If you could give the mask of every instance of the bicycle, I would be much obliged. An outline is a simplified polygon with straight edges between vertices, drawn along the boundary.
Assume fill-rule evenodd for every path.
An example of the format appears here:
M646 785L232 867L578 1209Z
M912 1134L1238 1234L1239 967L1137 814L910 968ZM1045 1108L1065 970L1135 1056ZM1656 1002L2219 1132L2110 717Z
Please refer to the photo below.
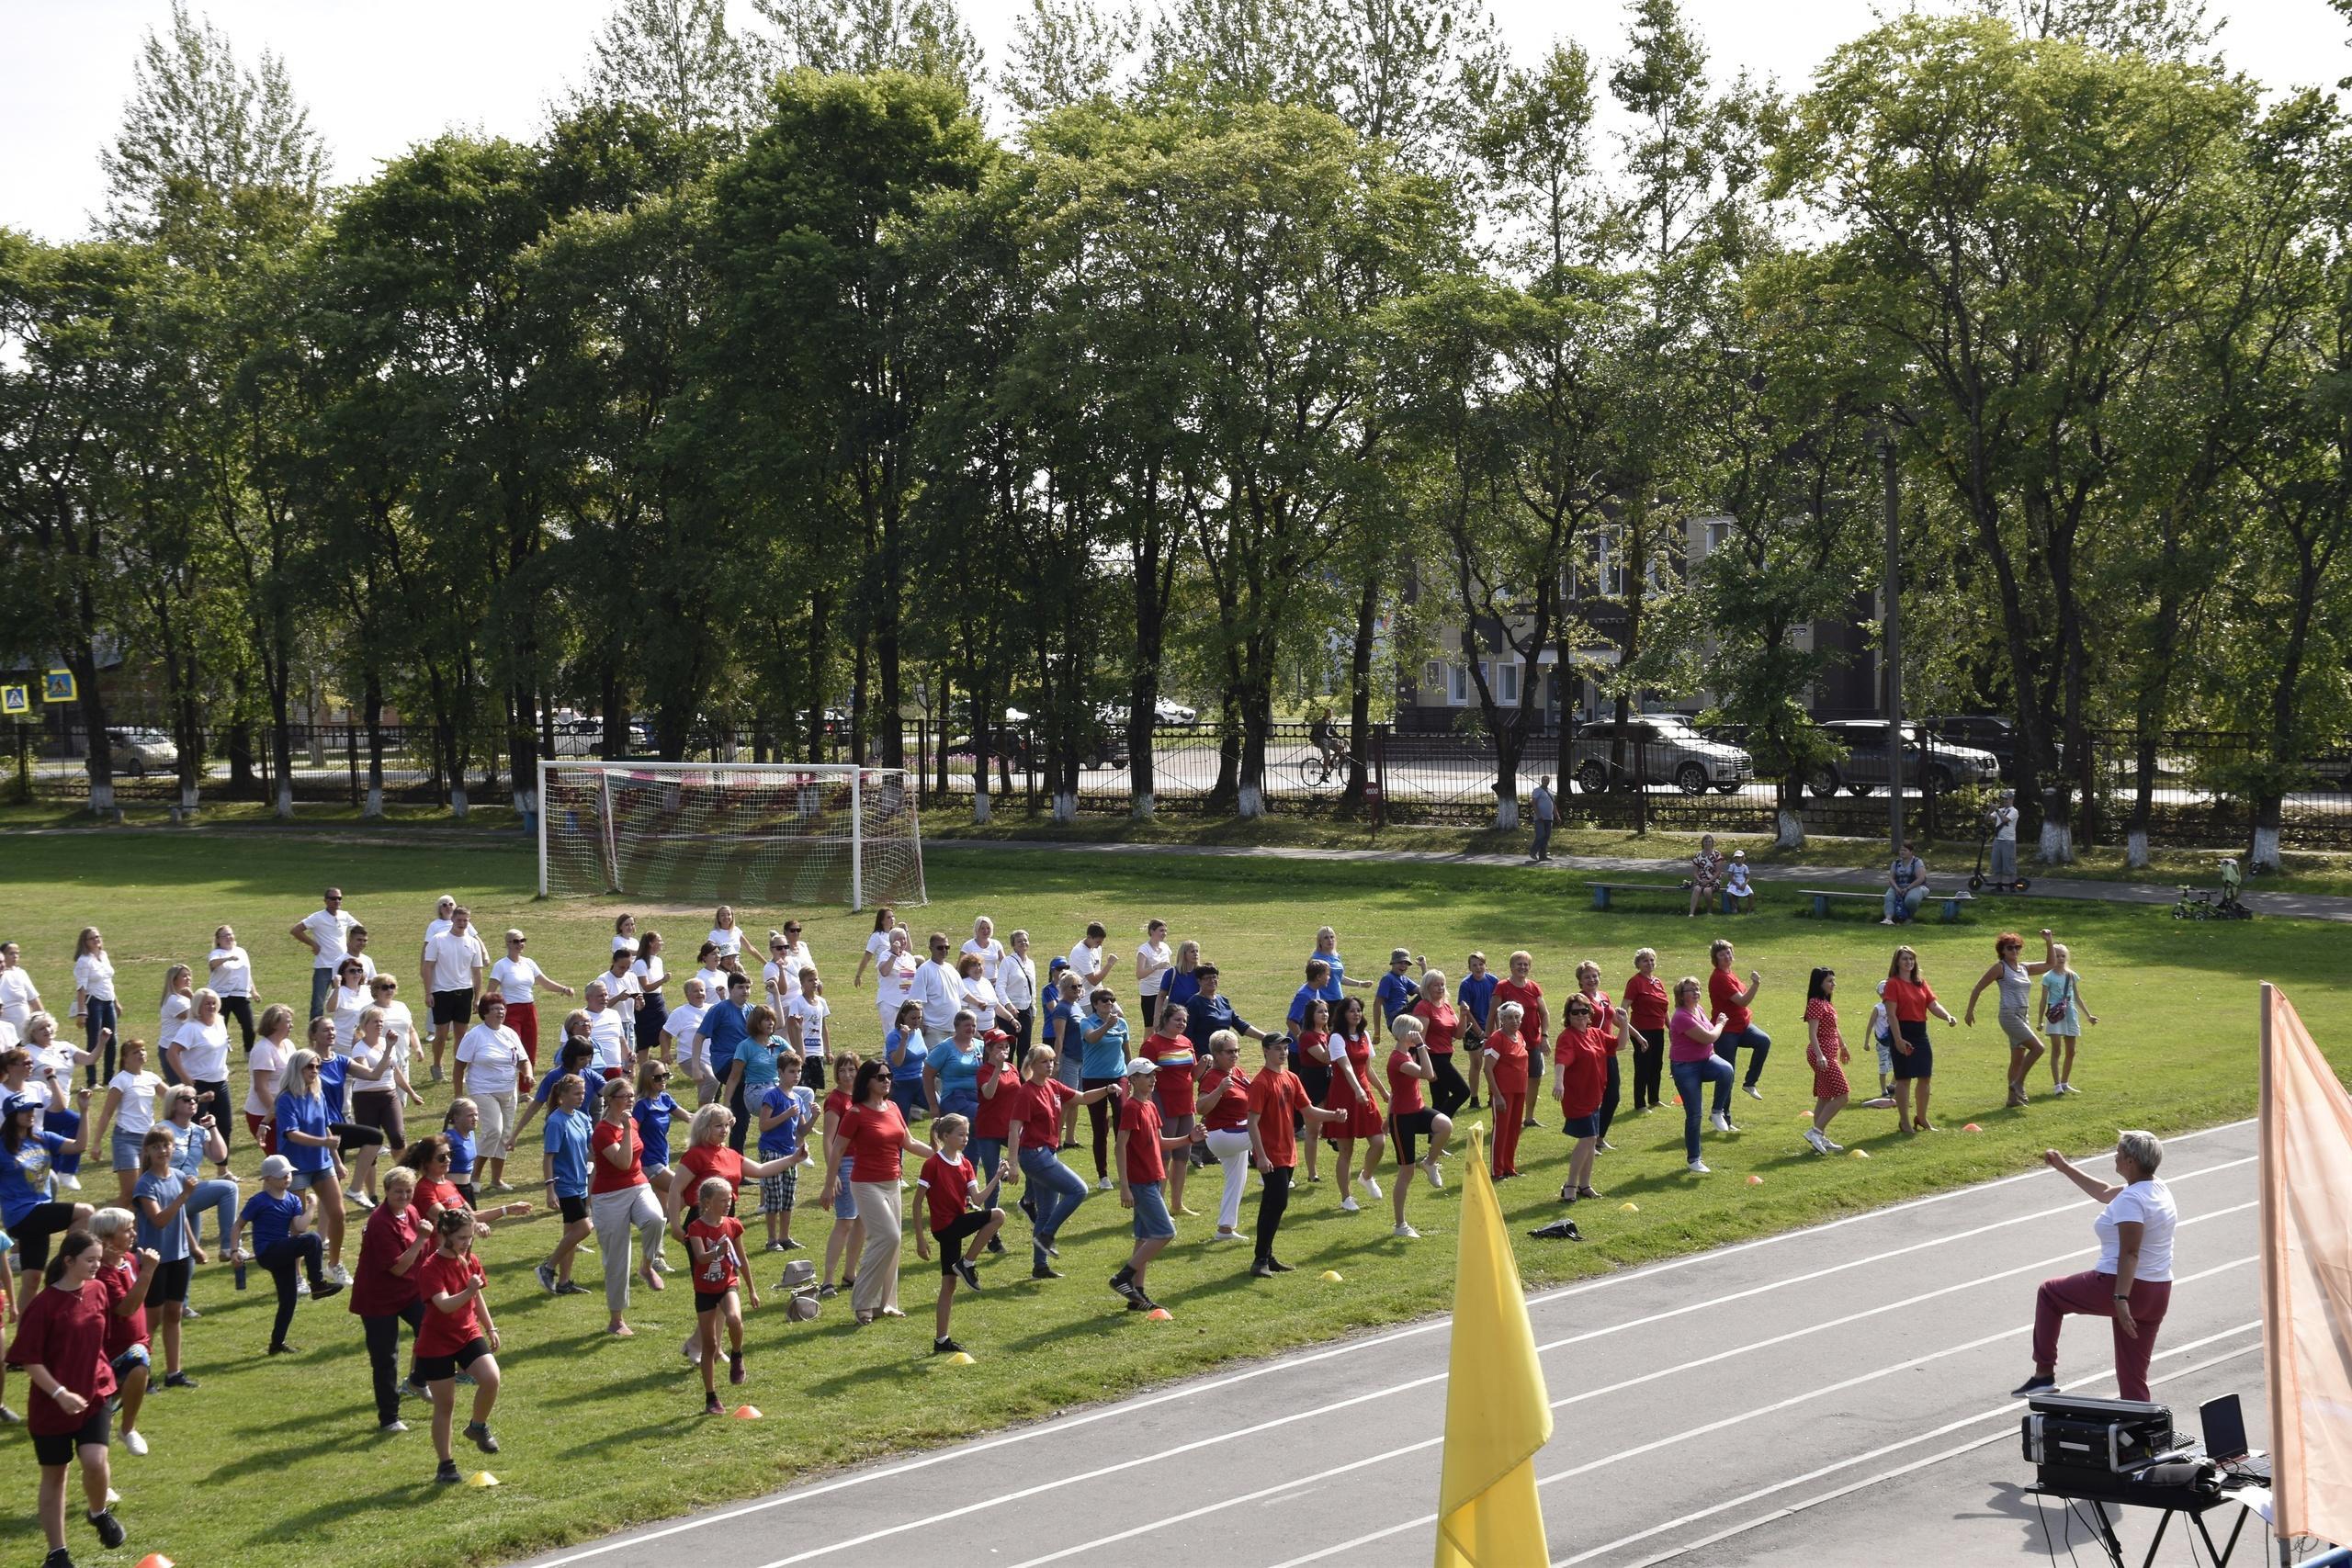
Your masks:
M1293 772L1308 794L1317 794L1343 787L1349 776L1352 760L1344 748L1339 748L1328 756L1318 750L1312 751L1295 765Z

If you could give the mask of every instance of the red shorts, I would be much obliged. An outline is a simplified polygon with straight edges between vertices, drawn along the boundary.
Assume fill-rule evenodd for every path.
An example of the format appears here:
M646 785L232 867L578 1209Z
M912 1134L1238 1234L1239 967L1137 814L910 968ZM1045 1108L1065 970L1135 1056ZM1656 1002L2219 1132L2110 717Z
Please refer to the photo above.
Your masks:
M266 1156L277 1152L274 1129L262 1116L247 1111L244 1116L250 1134L255 1139Z
M537 1066L537 1019L536 1002L510 1003L506 1004L503 1024L514 1032L533 1066Z

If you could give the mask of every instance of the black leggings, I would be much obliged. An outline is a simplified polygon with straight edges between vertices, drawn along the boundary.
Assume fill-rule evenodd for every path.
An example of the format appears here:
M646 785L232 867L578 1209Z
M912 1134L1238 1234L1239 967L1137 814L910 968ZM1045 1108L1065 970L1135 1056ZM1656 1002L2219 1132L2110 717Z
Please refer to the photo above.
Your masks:
M374 1393L379 1425L388 1424L399 1418L399 1388L397 1379L397 1355L400 1324L406 1321L413 1335L422 1324L424 1309L422 1302L411 1302L394 1314L362 1317L366 1344L370 1361ZM413 1349L409 1383L418 1387L424 1386L416 1374Z
M224 1149L232 1147L232 1130L237 1120L235 1105L230 1096L228 1083L217 1080L189 1080L198 1096L198 1114L213 1116L216 1131L223 1141Z
M240 1027L243 1049L249 1057L254 1047L256 1032L250 998L246 996L223 996L220 998L221 1017L236 1020Z
M1093 1156L1099 1180L1107 1179L1111 1123L1116 1097L1107 1095L1088 1104L1091 1132ZM1088 1091L1120 1081L1116 1077L1081 1077L1082 1089Z
M23 1273L40 1276L49 1258L51 1237L71 1230L76 1206L71 1202L52 1201L38 1205L8 1228L15 1244Z
M1453 1052L1432 1054L1430 1058L1435 1076L1430 1084L1431 1099L1438 1111L1451 1118L1469 1098L1468 1086L1454 1065Z
M1285 1167L1268 1169L1262 1173L1261 1200L1256 1221L1256 1262L1268 1262L1273 1259L1273 1241L1288 1204L1294 1168Z
M381 1128L338 1122L330 1124L329 1131L338 1138L338 1152L346 1155L353 1154L365 1147L387 1145L387 1134Z
M277 1311L270 1341L271 1346L283 1345L297 1305L297 1269L304 1271L315 1292L324 1281L322 1268L323 1243L318 1232L310 1231L275 1242L258 1254L255 1261L273 1277L277 1293Z
M727 1103L734 1115L728 1140L730 1148L739 1155L742 1152L751 1125L751 1118L747 1104L745 1086L738 1079L728 1097Z
M1614 1116L1621 1103L1622 1079L1619 1053L1612 1051L1607 1058L1606 1084L1598 1112L1598 1135L1605 1139Z
M1665 1031L1631 1029L1629 1025L1634 1058L1634 1103L1636 1111L1659 1106L1662 1071L1665 1058Z

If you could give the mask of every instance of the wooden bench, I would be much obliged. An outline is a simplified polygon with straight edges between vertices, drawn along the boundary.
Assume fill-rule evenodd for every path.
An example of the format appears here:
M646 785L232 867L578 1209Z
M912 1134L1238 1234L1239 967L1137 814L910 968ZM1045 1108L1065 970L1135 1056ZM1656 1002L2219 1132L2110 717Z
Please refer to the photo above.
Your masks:
M1865 900L1883 907L1884 890L1838 889L1801 889L1801 894L1812 900L1812 915L1816 918L1826 918L1832 899ZM1928 892L1926 897L1940 904L1940 916L1942 923L1956 923L1960 917L1962 904L1973 901L1973 895L1962 889L1945 893Z
M1663 892L1675 895L1687 895L1691 887L1688 881L1677 884L1597 882L1589 883L1592 898L1592 908L1598 910L1611 909L1612 894L1619 892ZM1733 896L1725 889L1718 889L1721 912L1725 915L1733 914Z

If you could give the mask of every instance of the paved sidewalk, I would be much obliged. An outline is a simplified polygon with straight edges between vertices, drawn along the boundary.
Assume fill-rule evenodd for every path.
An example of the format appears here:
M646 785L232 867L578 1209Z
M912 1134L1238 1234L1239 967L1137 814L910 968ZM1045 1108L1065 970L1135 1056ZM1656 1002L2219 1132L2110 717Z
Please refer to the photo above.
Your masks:
M932 851L974 848L1032 850L1048 846L1058 852L1291 859L1319 862L1411 863L1679 878L1688 871L1686 861L1619 856L1555 855L1538 867L1522 855L1496 852L1448 852L1425 851L941 838L925 840ZM2033 875L2029 897L2170 906L2178 895L2172 886ZM2247 892L2243 900L2256 913L2352 923L2352 897L2284 892ZM1756 863L1750 873L1756 881L1808 886L1883 886L1884 872L1875 868ZM1931 886L1951 886L1953 879L1930 875Z

